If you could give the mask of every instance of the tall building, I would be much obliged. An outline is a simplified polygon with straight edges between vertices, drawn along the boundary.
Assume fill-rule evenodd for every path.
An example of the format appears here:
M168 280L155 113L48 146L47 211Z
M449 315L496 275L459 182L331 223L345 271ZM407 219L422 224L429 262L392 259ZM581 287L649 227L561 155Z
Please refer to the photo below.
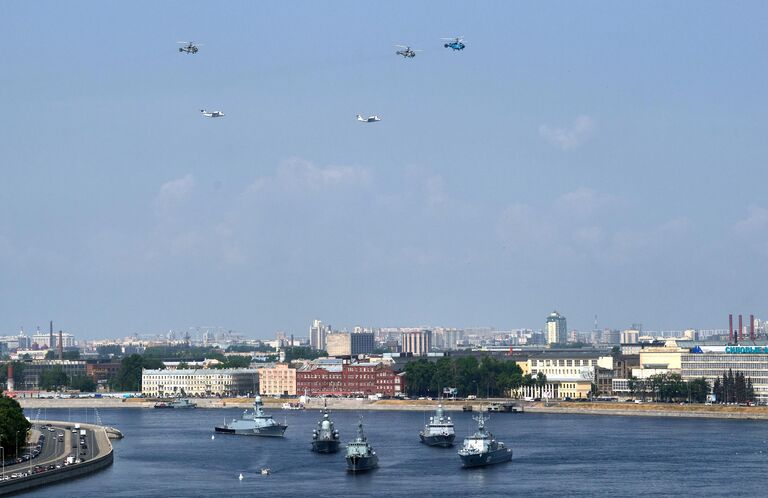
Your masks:
M432 347L432 332L429 330L422 330L418 331L402 332L401 340L402 352L407 353L411 353L415 356L427 355L430 351Z
M330 325L324 325L322 320L314 319L309 331L310 347L317 350L326 350L326 338L331 329Z
M558 313L557 311L553 311L546 319L546 328L545 332L547 344L566 344L568 339L567 330L566 318Z
M375 347L374 334L370 332L358 332L350 334L350 348L352 357L362 354L368 354L373 353Z

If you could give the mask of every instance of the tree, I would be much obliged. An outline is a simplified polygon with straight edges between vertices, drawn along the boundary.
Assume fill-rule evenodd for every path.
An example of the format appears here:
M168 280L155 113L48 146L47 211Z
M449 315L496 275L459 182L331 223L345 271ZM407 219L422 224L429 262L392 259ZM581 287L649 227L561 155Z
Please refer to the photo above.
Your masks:
M69 382L69 387L72 389L78 390L82 392L95 392L97 388L96 382L90 377L82 375L78 375L71 378Z
M66 387L69 383L68 375L64 371L61 366L57 365L43 371L40 377L40 389L48 391L57 390Z
M542 372L538 372L536 376L535 383L536 387L538 387L539 391L539 397L543 397L543 390L547 383L547 379L546 375Z
M141 391L141 378L143 369L164 369L164 364L158 359L144 357L138 354L133 354L122 359L120 368L110 384L113 389L119 391Z
M0 395L0 446L2 446L7 457L16 456L17 441L25 441L28 430L31 428L31 424L24 415L21 407L15 399Z
M309 347L300 347L293 346L284 348L285 356L285 361L288 362L300 359L304 359L311 360L322 357L326 357L328 356L326 351L313 349Z
M62 355L62 359L67 360L76 360L80 359L80 350L70 350L68 351L63 351ZM54 359L58 359L58 355L57 351L53 349L49 349L45 355L45 359L50 360Z
M723 386L721 381L720 378L716 378L713 384L713 392L715 399L716 402L722 402L723 400Z

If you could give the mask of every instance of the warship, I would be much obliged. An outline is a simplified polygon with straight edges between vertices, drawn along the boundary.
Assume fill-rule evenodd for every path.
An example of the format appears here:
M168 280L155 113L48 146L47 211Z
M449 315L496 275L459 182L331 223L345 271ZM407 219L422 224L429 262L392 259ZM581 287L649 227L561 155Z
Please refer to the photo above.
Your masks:
M431 446L448 447L452 446L455 437L454 424L450 417L445 416L442 404L439 404L436 410L435 415L430 417L429 421L419 433L420 439L422 443Z
M346 455L347 467L347 471L354 472L364 471L376 468L378 465L378 457L372 447L368 442L363 430L362 416L358 424L357 436L355 440L348 443Z
M253 406L254 406L253 413L246 409L242 414L240 419L232 419L231 423L226 423L222 426L215 426L215 432L242 435L282 437L287 427L286 425L276 422L272 416L264 413L261 397L256 395Z
M197 404L186 399L178 399L171 402L159 402L154 405L154 408L159 409L192 409L197 407Z
M312 451L320 453L336 453L339 449L340 441L339 432L334 428L334 424L330 419L326 404L323 410L323 417L318 423L318 428L313 430Z
M505 462L511 461L512 455L512 450L508 448L501 442L495 440L493 434L485 429L485 421L487 420L481 412L478 416L473 417L478 423L478 429L474 434L464 439L463 446L458 452L464 467L474 467L490 465Z

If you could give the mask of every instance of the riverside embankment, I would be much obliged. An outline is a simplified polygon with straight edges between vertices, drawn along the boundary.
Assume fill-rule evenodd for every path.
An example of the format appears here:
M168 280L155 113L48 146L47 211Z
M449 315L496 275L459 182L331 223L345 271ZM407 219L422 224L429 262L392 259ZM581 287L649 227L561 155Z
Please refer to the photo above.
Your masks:
M768 419L768 407L725 406L717 405L650 403L638 404L634 403L612 402L587 403L573 402L529 403L519 402L525 411L535 413L599 415L710 418L735 419ZM71 408L123 408L152 409L157 400L141 398L118 399L110 398L78 398L66 399L22 398L18 400L24 409ZM337 410L383 410L428 411L434 408L436 401L426 400L389 400L347 399L327 398L328 409ZM194 400L199 408L224 408L229 407L248 408L253 402L253 398L203 398ZM489 400L455 401L443 400L446 410L462 410L465 405L471 405L474 411L483 410L489 402L504 402L510 399L495 399ZM287 401L297 402L295 400L264 398L265 403L269 408L278 409ZM308 409L320 409L326 400L313 398L304 406Z

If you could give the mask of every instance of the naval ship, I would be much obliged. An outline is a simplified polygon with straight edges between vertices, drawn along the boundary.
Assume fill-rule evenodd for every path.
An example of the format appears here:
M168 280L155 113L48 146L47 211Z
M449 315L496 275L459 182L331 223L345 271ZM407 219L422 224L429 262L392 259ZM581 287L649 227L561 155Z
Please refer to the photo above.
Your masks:
M323 418L318 423L318 428L313 430L312 451L320 453L336 453L339 449L340 441L339 432L334 428L334 424L329 417L329 413L326 405L323 410Z
M474 434L464 439L463 446L458 452L464 467L476 467L511 461L512 455L512 450L508 448L501 442L495 440L493 434L485 429L485 421L487 420L481 412L478 416L473 417L478 423L478 429Z
M436 410L435 415L430 417L429 422L425 425L423 429L419 434L421 442L427 445L431 446L448 447L452 446L455 437L454 424L450 417L445 416L442 404L439 404Z
M348 443L346 455L347 467L348 471L353 472L365 471L378 467L378 457L372 447L368 442L363 430L362 418L361 416L358 426L357 436L355 440Z
M154 405L154 409L193 409L197 407L197 404L186 399L178 399L171 402L159 402Z
M240 419L234 419L229 423L225 423L224 426L215 426L215 432L242 435L263 436L282 437L287 427L286 425L276 422L272 416L264 413L261 397L257 395L254 401L254 409L252 413L245 409Z

